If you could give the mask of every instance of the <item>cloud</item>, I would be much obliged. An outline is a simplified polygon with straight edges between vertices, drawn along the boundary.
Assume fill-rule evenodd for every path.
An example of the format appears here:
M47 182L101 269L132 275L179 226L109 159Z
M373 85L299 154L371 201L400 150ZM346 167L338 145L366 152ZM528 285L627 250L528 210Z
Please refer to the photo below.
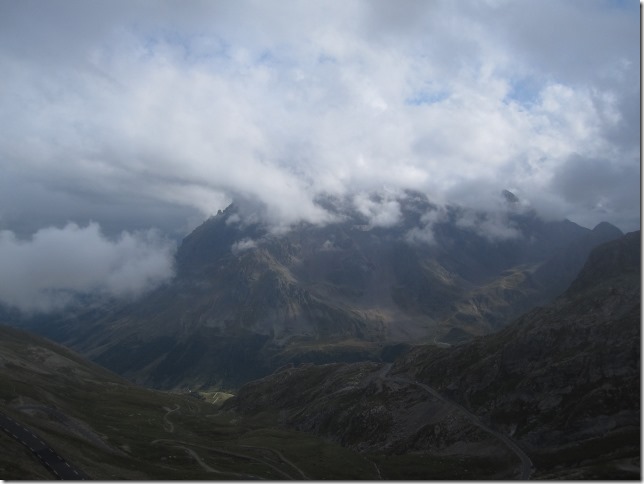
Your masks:
M580 193L585 185L569 174L571 157L597 161L614 187L628 182L639 169L639 85L639 20L637 6L615 2L546 1L533 4L514 1L441 2L405 1L392 6L369 1L189 2L110 1L86 3L70 0L51 3L5 1L0 8L0 63L6 95L0 99L0 161L7 190L0 190L0 224L7 229L26 232L66 220L98 220L111 236L123 230L156 226L178 235L234 200L244 200L253 216L260 217L279 231L296 222L327 223L335 219L315 201L326 195L348 199L377 226L397 221L396 200L370 203L368 194L409 189L420 190L438 203L459 203L477 207L496 203L495 195L509 186L536 209L593 225L605 217L628 230L639 226L639 207L617 190L602 189L605 211L595 210Z
M371 227L390 227L396 225L400 222L402 215L399 202L393 197L391 193L384 192L383 195L368 195L364 193L357 194L353 199L353 203L358 212L362 215L367 218L368 222Z
M243 252L257 247L257 242L254 240L249 238L245 238L232 244L231 249L234 255L238 255Z
M115 240L106 239L97 223L91 223L84 228L71 223L61 228L52 227L39 230L28 240L18 239L12 231L0 231L0 265L3 269L0 273L0 302L27 312L37 312L61 309L73 302L78 296L95 295L125 298L138 296L173 277L173 257L175 246L152 231L133 233L124 232Z
M628 225L627 220L639 216L640 196L640 169L634 160L623 160L611 163L603 159L585 157L574 153L563 162L555 172L550 186L552 193L558 195L569 206L571 211L576 211L575 215L578 220L592 224L595 219L610 219L621 225Z
M456 221L456 226L467 229L491 241L500 241L522 237L521 231L510 222L507 216L507 212L490 212L483 214L470 211L467 211L460 214Z
M434 225L438 223L445 222L448 218L448 211L443 207L437 207L436 209L422 214L420 218L420 222L418 226L410 229L405 233L404 238L407 242L414 244L426 244L431 245L436 243L433 228Z

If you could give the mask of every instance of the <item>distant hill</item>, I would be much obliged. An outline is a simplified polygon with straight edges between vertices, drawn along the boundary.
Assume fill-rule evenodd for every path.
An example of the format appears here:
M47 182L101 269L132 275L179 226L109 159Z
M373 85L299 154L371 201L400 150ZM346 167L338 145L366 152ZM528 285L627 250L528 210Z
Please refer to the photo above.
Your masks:
M394 345L418 343L454 344L498 330L524 311L549 300L570 284L593 246L622 235L618 229L605 223L590 231L569 221L543 221L533 212L518 212L515 199L504 193L505 211L492 215L452 206L441 210L420 193L409 192L397 199L401 221L388 227L373 226L365 216L332 204L341 222L320 226L302 224L285 233L274 234L258 222L247 221L235 204L211 218L185 238L176 256L177 276L172 282L129 305L107 306L32 324L30 328L76 349L97 362L133 380L160 388L205 387L234 388L290 362L382 361Z
M641 233L635 232L595 248L580 273L566 291L552 304L527 312L500 332L451 348L422 345L411 348L392 364L373 363L341 364L287 368L245 386L225 405L245 415L268 412L278 416L281 426L307 431L358 450L378 464L385 478L456 479L476 478L639 479L640 473L641 255ZM398 465L405 463L407 471L403 472Z

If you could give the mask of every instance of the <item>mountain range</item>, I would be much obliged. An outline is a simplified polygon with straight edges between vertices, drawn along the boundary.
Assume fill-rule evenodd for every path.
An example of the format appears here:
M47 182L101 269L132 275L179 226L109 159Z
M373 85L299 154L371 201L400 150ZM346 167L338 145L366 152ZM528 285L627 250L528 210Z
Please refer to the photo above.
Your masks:
M234 389L253 379L267 375L284 364L390 360L411 343L457 344L501 329L515 317L529 309L551 300L571 283L593 247L623 235L617 228L605 222L590 230L569 221L544 221L532 211L518 209L518 198L506 191L501 199L503 210L495 215L456 207L439 208L420 193L408 192L397 199L400 215L397 223L381 226L359 212L346 210L336 201L326 201L339 220L323 226L302 224L286 232L276 232L245 214L242 206L232 205L203 223L184 239L176 255L176 278L135 302L94 305L90 309L30 323L27 327L75 349L96 362L136 382L159 388L205 388Z
M588 230L568 221L543 221L532 212L516 211L510 192L502 194L508 206L500 227L487 215L452 207L437 217L437 208L416 195L400 200L404 220L393 226L372 226L356 215L325 227L306 225L279 234L258 223L242 223L241 208L232 206L204 223L185 239L177 254L177 277L138 301L127 303L106 302L53 318L23 319L22 324L81 350L84 356L34 334L0 325L0 428L10 421L79 473L98 479L256 479L640 479L641 233L622 234L606 222ZM6 431L0 433L0 469L4 477L45 479L53 476L42 454ZM421 221L433 218L431 236ZM6 311L0 321L17 324ZM417 238L419 229L425 230L423 244Z
M245 415L270 412L283 427L309 432L361 452L379 465L384 477L399 479L505 478L574 479L640 479L641 297L641 239L638 231L594 249L578 277L560 297L548 305L529 311L499 332L450 348L418 344L391 363L366 363L292 366L242 387L237 396L223 404ZM403 473L398 466L402 461L409 465Z

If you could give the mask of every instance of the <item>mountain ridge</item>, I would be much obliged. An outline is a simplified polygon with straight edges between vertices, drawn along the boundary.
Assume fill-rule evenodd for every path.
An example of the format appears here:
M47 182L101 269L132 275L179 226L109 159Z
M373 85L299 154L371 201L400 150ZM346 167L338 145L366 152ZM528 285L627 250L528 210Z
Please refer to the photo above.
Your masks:
M641 237L639 231L595 248L570 288L551 304L531 310L499 332L450 348L422 345L414 346L389 365L374 363L342 364L288 368L242 387L237 396L226 403L226 408L233 408L244 415L272 411L282 426L307 431L371 455L381 455L383 464L401 453L430 459L456 452L473 458L485 456L484 448L497 448L486 475L495 478L516 478L528 471L525 460L507 453L509 445L499 447L498 434L512 441L532 461L534 478L594 479L633 478L640 477L640 363ZM485 437L472 428L478 422L495 432ZM467 478L467 474L455 470L449 478ZM440 478L428 467L423 478ZM487 442L483 448L477 442Z
M234 204L203 223L185 238L176 255L177 278L132 304L104 308L31 326L35 330L73 347L94 360L138 382L166 389L180 386L233 388L291 361L355 361L355 355L378 362L388 346L407 343L429 342L452 344L501 329L513 316L549 299L554 281L569 283L573 276L555 261L558 254L574 248L576 259L565 267L581 268L580 256L599 243L622 232L585 229L569 221L545 222L531 212L508 211L495 216L454 207L441 210L421 194L413 193L397 200L403 217L397 225L385 227L369 225L361 213L322 227L304 223L285 233L272 233L251 217L246 223ZM433 234L431 241L418 242L419 231ZM503 234L492 240L486 230ZM551 269L538 271L550 261Z

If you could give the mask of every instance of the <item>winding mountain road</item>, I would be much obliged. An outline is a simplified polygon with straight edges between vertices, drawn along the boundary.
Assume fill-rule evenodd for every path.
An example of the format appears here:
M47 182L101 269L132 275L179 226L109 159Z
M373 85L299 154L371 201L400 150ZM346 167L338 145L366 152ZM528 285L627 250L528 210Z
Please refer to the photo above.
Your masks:
M276 449L265 447L254 446L246 445L240 445L241 447L254 449L258 449L267 451L271 452L277 456L282 462L288 465L299 473L302 479L309 480L311 478L307 476L301 468L291 461L285 457L282 452ZM282 472L283 476L285 474Z
M169 415L174 412L178 411L181 407L177 404L175 404L175 408L171 409L167 407L163 407L163 409L167 412L164 416L163 418L164 422L164 428L167 432L172 433L174 432L174 425L169 419Z
M67 462L59 455L43 440L29 429L14 419L0 412L0 428L9 435L28 448L40 461L43 465L59 479L70 480L85 480L90 479L87 475Z
M285 479L292 480L297 479L268 462L259 458L247 455L229 451L218 448L210 447L182 441L170 439L157 439L151 442L153 444L159 444L170 445L174 447L181 448L187 451L190 450L189 454L194 457L196 453L192 448L195 448L227 456L234 457L249 461L253 461L271 468L278 473L282 475ZM209 472L214 472L238 476L247 479L261 479L260 477L247 474L240 474L229 471L218 471L209 466ZM200 466L205 469L203 459L199 458L197 461Z
M257 462L272 468L287 479L295 479L291 475L267 461L254 457L211 447L207 447L169 439L157 439L151 442L152 444L167 443L173 442L173 447L180 448L187 452L205 471L220 474L234 475L239 477L257 479L257 477L249 475L225 471L220 471L210 466L191 448L186 446L195 447L213 452L243 459ZM277 456L279 460L288 465L300 474L303 479L309 479L302 469L287 458L280 450L265 447L242 445L241 447L266 451L270 451ZM167 413L163 416L164 428L168 433L174 433L174 425L169 418L170 414L181 410L180 405L176 404L174 408L162 407ZM194 410L191 409L194 415Z

